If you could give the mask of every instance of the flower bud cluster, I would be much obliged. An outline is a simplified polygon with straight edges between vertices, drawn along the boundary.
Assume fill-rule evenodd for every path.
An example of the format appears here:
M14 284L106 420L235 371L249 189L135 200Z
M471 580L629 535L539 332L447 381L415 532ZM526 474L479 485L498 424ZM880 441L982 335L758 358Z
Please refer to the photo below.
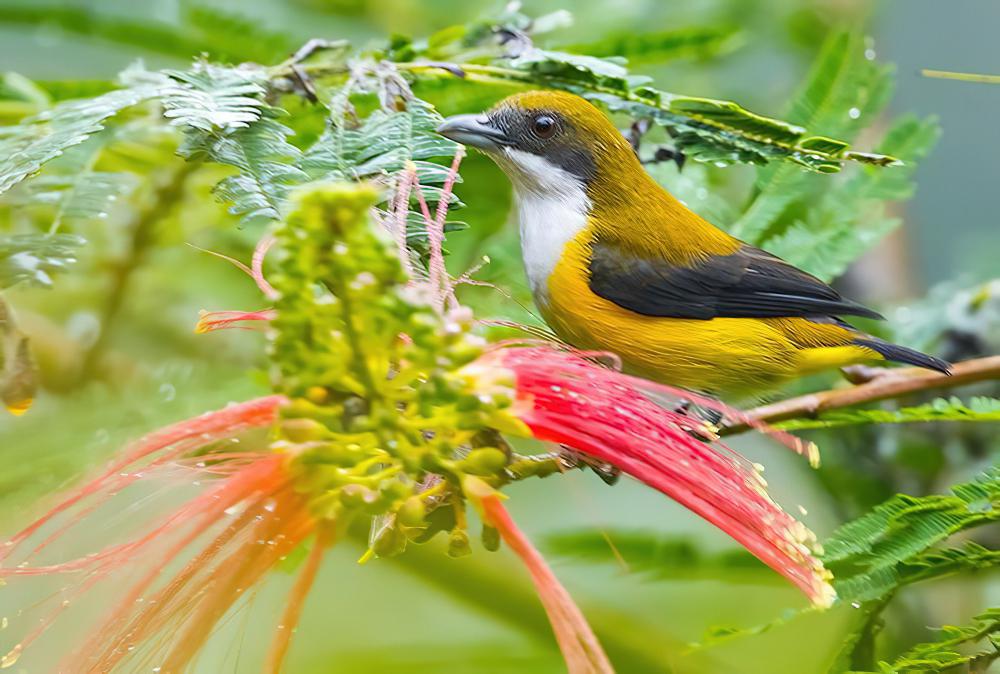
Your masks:
M284 224L275 233L281 257L270 280L278 295L271 344L274 386L292 400L284 409L274 449L288 453L300 490L308 495L317 516L343 522L357 515L375 516L380 524L371 552L384 556L401 552L409 540L422 541L440 531L449 531L449 552L456 556L470 551L461 486L466 476L475 476L496 487L508 480L509 456L495 430L524 430L508 412L513 398L512 382L492 381L484 390L470 365L482 354L483 342L471 333L472 315L462 310L443 316L407 281L394 246L371 221L370 211L378 196L370 186L340 184L309 187L299 193ZM484 538L491 548L497 546L495 532L486 531Z

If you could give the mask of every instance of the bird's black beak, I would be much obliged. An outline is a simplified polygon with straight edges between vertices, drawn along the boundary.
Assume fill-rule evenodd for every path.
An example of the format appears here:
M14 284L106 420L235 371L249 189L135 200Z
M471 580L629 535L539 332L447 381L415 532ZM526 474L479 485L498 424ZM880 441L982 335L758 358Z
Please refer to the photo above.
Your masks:
M486 151L496 150L505 145L509 145L510 141L504 133L490 123L489 119L483 115L465 114L448 117L437 129L438 133L457 142Z

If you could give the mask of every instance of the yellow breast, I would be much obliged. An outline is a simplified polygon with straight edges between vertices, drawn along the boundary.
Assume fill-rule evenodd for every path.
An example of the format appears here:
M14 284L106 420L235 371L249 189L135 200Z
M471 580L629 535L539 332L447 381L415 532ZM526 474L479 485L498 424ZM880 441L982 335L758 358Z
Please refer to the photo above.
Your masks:
M548 277L545 298L539 305L545 319L560 337L579 349L612 351L621 358L627 371L664 383L717 394L738 396L766 391L793 377L806 372L858 361L869 355L864 350L844 345L849 341L848 332L836 326L815 324L803 319L768 319L722 318L707 320L649 317L625 309L593 293L589 286L590 241L593 237L591 228L586 228L566 244L558 263Z

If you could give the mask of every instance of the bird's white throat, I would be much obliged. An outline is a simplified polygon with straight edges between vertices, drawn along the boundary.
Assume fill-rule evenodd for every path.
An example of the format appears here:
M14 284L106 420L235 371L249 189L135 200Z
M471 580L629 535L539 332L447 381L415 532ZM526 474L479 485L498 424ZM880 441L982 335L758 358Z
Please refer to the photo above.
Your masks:
M523 261L530 288L537 302L546 303L548 298L548 280L561 257L566 244L585 228L591 204L581 180L564 169L537 155L506 147L497 161L512 180L519 213L520 235Z

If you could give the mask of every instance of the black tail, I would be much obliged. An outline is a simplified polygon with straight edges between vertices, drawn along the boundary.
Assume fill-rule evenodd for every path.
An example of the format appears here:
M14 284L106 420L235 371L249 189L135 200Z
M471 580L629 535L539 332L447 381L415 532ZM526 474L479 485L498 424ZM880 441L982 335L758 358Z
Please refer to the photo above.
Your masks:
M887 360L908 364L937 371L947 375L951 374L951 364L943 360L920 352L915 350L872 337L866 337L852 341L855 344L873 350Z

